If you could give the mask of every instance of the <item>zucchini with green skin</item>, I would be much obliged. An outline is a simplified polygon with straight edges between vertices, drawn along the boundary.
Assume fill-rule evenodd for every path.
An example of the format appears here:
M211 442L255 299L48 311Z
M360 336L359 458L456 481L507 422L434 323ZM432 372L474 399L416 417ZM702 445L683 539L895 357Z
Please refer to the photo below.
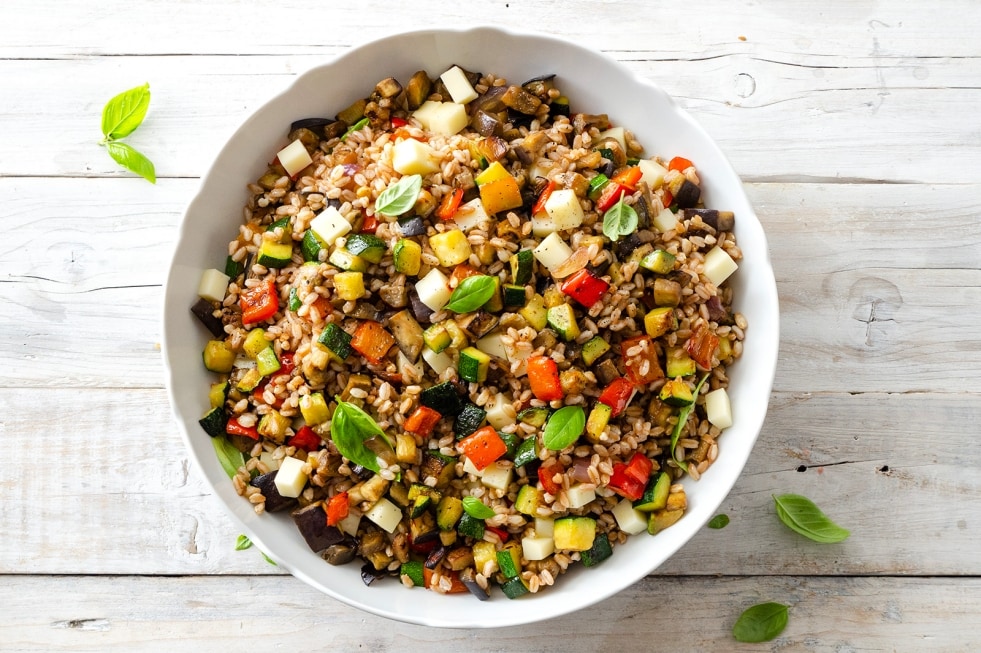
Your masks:
M339 327L336 323L329 323L323 330L318 338L318 342L323 345L337 356L340 360L344 360L354 352L351 346L352 336Z
M393 248L393 264L397 272L411 276L415 276L419 274L421 268L422 250L421 246L414 241L406 239L399 239Z
M465 512L464 512L459 521L456 528L457 532L461 535L473 538L475 540L481 540L484 534L485 528L484 520L478 519Z
M666 506L671 484L671 475L665 472L659 474L651 477L641 498L633 502L633 509L645 512L651 512L662 509Z
M366 260L344 249L335 249L328 258L328 262L335 267L343 271L354 272L365 272L368 266Z
M519 577L521 570L521 546L517 541L513 540L505 544L500 551L497 552L497 558L500 571L504 577L509 579Z
M211 385L209 392L209 400L212 408L219 407L223 407L227 400L230 383L226 380L219 382Z
M455 416L459 414L463 407L463 403L453 383L449 381L445 381L441 383L425 389L420 393L420 403L423 405L433 409L445 416Z
M292 243L279 243L273 240L263 240L258 253L257 263L268 268L284 268L292 262Z
M212 437L216 437L224 435L228 420L228 415L223 406L210 409L199 421L199 423L208 435Z
M665 355L666 364L665 369L667 378L674 378L694 375L697 371L695 361L688 354L684 347L667 347Z
M371 263L378 264L382 259L387 249L385 242L380 238L371 234L359 234L350 235L346 240L345 249L351 253L358 256Z
M257 368L251 368L240 378L236 384L236 388L241 392L252 392L261 383L263 376Z
M448 332L444 323L438 323L432 325L424 330L423 335L423 340L426 346L434 352L439 353L449 347L452 341L452 337Z
M538 460L539 454L536 437L529 437L521 442L516 449L514 457L514 463L516 469Z
M581 552L580 558L585 567L594 567L602 562L612 556L613 552L607 533L599 533L595 539L593 545L590 549Z
M530 407L521 411L517 416L518 421L536 427L542 427L546 422L551 411L548 407Z
M553 536L556 549L561 550L583 551L588 550L593 546L596 534L596 521L590 517L564 517L555 520Z
M521 285L505 284L502 290L502 299L503 307L511 309L524 306L527 300L526 287Z
M504 584L500 585L503 592L509 599L516 599L528 593L529 591L523 580L519 577L509 578Z
M453 531L464 512L462 501L458 497L444 496L438 501L436 509L436 519L438 527L442 531Z
M567 342L573 341L580 335L580 330L575 318L574 311L570 304L564 303L548 309L546 315L547 324Z
M320 251L324 248L322 242L317 238L312 230L307 230L301 242L301 251L305 262L319 262Z
M474 383L482 383L486 380L490 362L490 356L474 347L467 347L459 353L458 372L461 379Z
M530 282L534 266L534 255L531 249L525 249L512 254L509 260L510 264L513 284L519 286L525 286Z
M677 407L682 407L690 405L694 402L694 397L691 389L686 382L679 378L675 378L667 381L661 389L659 397L666 404Z
M676 258L675 256L663 250L654 250L642 258L640 262L640 266L652 272L659 274L669 274L674 268Z
M203 361L205 366L209 371L219 373L227 373L231 371L234 365L235 357L235 353L224 340L212 340L207 343L203 353Z
M601 356L611 349L608 342L600 336L595 336L582 345L581 356L586 366L590 366Z
M454 430L457 440L461 439L473 433L482 426L487 415L485 410L471 403L466 403L454 421Z

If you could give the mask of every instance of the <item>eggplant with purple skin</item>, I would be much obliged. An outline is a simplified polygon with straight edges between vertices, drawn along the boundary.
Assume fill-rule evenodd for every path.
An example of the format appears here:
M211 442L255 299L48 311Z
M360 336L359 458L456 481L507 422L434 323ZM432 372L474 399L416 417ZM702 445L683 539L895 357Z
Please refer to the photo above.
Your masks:
M360 572L362 580L366 586L370 586L375 581L385 576L387 572L376 570L375 567L370 563L366 563L361 568Z
M692 208L684 208L683 213L684 219L692 219L696 216L700 217L703 223L711 227L717 231L732 231L734 227L734 216L733 212L727 211L719 211L714 209Z
M459 579L475 597L482 601L489 600L489 593L476 582L476 571L472 568L467 568L459 573Z
M409 289L408 297L413 316L421 324L431 324L431 318L434 313L427 305L422 302L414 286Z
M291 509L296 506L297 500L294 498L283 497L279 492L275 484L275 479L278 471L273 471L256 477L250 481L250 485L259 489L265 498L264 508L266 512L277 512Z
M298 529L313 552L320 552L332 545L337 544L345 540L345 534L335 527L327 525L327 514L320 503L310 505L295 512L291 515Z
M216 338L225 336L224 327L221 319L214 316L214 307L210 301L204 299L200 299L191 307L191 311L201 322Z

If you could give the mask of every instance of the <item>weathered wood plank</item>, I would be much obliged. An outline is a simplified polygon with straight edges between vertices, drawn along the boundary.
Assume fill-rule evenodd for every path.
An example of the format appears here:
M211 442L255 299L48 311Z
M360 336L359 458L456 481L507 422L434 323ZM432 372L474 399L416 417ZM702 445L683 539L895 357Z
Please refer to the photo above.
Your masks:
M285 649L306 650L312 641L339 651L430 651L435 646L472 651L534 650L573 653L609 650L634 651L779 651L796 650L826 653L909 650L966 653L980 647L976 608L981 600L981 579L940 579L763 577L750 578L650 577L593 608L538 624L481 632L437 629L398 623L357 610L323 596L294 578L256 577L111 578L86 576L53 578L12 576L2 579L9 595L18 597L0 613L0 636L7 651L98 651L114 649L169 652L178 640L183 650L250 650L265 640ZM741 610L761 601L777 601L791 608L787 627L775 641L758 644L737 644L730 631ZM72 588L71 601L51 601L68 583Z
M812 57L767 50L738 52L728 48L693 59L664 58L661 53L649 51L612 52L641 76L656 81L693 113L730 157L738 173L750 180L820 181L881 180L915 182L975 182L981 155L972 121L962 119L978 104L977 60L924 57ZM5 79L4 111L0 113L0 176L119 176L123 174L97 143L101 104L121 90L148 80L154 97L147 121L128 140L156 163L158 176L201 176L223 143L246 117L301 72L326 60L326 56L292 54L284 56L143 56L34 61L0 59L0 77ZM614 116L616 108L603 107ZM655 153L657 144L646 144Z
M949 391L953 376L975 387L981 379L981 352L976 345L980 286L981 236L976 227L981 210L978 186L751 184L747 189L767 230L781 299L782 331L776 389L793 392ZM162 378L158 340L163 280L181 210L196 188L194 180L163 180L156 188L132 179L61 179L57 196L47 194L47 179L1 179L0 192L8 199L5 238L0 247L0 295L7 307L0 315L0 328L7 336L0 344L0 366L9 373L0 378L0 386L47 386L160 387ZM215 249L217 266L224 252L220 242Z
M724 532L706 529L662 568L660 574L841 574L978 575L981 571L974 533L981 510L981 451L975 446L981 407L977 395L794 395L777 392L752 460L721 509L732 518ZM237 552L233 549L237 533L191 463L172 421L164 392L157 390L7 390L0 390L0 405L10 407L0 419L0 437L6 445L6 466L13 470L36 470L0 478L5 507L0 513L0 573L51 574L180 574L281 573L253 551ZM840 545L817 545L785 529L774 516L771 495L789 492L807 494L853 534ZM725 441L722 437L720 461L725 462Z

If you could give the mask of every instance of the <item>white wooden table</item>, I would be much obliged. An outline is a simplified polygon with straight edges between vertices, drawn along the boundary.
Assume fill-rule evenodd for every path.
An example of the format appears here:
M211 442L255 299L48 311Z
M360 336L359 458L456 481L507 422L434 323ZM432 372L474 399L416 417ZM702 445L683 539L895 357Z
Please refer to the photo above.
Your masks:
M981 648L981 227L981 43L981 4L971 0L924 3L862 0L672 3L562 2L416 3L259 1L7 0L0 30L0 438L0 651L40 651L296 649L429 650L434 642L470 650L859 651L973 651ZM400 28L429 28L433 15L452 27L488 23L547 30L603 50L667 89L706 127L732 159L769 234L782 308L781 356L767 422L748 467L722 508L733 520L724 531L705 530L656 574L588 611L534 626L485 632L444 631L390 622L328 599L263 561L257 551L234 551L237 533L190 464L173 422L163 386L159 343L163 280L180 215L219 146L244 118L300 72L351 46ZM155 161L160 179L155 187L121 172L98 145L101 105L115 93L149 80L153 95L149 118L130 140ZM853 533L840 545L814 545L783 528L773 515L771 493L808 494ZM790 624L779 639L762 645L737 645L729 632L741 609L766 599L791 605Z

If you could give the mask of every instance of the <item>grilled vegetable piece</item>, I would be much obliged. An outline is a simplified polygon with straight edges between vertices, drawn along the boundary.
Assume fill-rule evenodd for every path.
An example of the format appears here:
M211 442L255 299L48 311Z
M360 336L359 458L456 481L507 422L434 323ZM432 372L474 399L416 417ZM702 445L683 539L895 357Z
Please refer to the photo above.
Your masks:
M275 480L278 470L273 471L256 477L250 481L250 485L259 489L265 498L264 508L266 512L278 512L291 509L297 504L297 500L294 498L283 497L279 492L275 484Z
M432 476L436 481L434 487L439 488L445 488L455 476L455 466L456 459L452 457L444 455L434 450L424 452L422 464L421 477L423 479Z
M597 535L591 548L581 553L581 559L585 567L594 567L613 555L613 551L606 533L601 533Z
M455 386L449 380L439 384L423 390L420 395L420 403L423 405L433 409L445 416L455 416L459 414L463 407L463 403Z
M418 359L424 345L424 331L408 310L403 310L389 317L389 325L393 335L400 349L411 362L415 363Z
M218 437L225 434L226 427L228 420L228 415L223 406L211 408L199 421L199 423L208 435L212 437Z
M214 315L215 308L210 301L204 299L200 299L191 307L191 311L212 334L216 338L223 338L225 335L222 320Z
M454 431L458 440L471 434L481 427L487 415L485 410L471 403L466 403L454 421Z
M315 552L320 552L332 545L342 542L345 538L344 534L335 527L327 525L327 515L321 504L312 504L293 513L291 517L310 548Z

